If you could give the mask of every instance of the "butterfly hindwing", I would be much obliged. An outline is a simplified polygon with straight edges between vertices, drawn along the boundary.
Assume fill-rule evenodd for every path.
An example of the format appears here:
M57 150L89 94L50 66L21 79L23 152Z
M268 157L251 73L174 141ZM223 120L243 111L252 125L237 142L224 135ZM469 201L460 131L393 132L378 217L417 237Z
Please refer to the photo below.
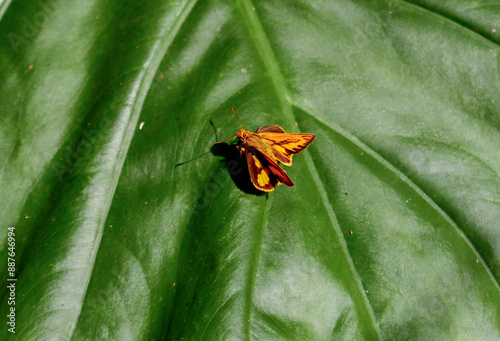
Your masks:
M294 185L292 181L284 170L276 163L270 159L265 155L261 156L266 160L268 169L270 170L273 175L277 178L279 182L278 184L282 183L290 187Z
M260 152L252 148L248 148L246 151L246 155L250 177L254 186L260 190L268 192L272 191L279 184L283 183L289 186L293 186L293 183L284 170L281 169L276 163Z

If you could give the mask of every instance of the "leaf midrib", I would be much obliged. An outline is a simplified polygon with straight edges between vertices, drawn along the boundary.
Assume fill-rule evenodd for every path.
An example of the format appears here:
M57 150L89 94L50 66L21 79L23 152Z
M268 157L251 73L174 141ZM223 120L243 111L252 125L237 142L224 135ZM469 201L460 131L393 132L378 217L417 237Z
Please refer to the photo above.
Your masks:
M250 0L240 0L244 21L247 26L250 35L253 41L265 67L272 81L281 104L282 110L289 121L296 121L295 116L291 108L292 102L290 93L278 62L271 48L271 46L257 15L255 9ZM375 318L375 316L365 292L359 275L355 267L339 225L335 214L326 196L323 184L309 154L306 153L307 165L315 183L324 206L329 216L334 233L336 234L355 280L374 329L379 339L382 339L380 330ZM249 336L251 327L251 320L248 320Z

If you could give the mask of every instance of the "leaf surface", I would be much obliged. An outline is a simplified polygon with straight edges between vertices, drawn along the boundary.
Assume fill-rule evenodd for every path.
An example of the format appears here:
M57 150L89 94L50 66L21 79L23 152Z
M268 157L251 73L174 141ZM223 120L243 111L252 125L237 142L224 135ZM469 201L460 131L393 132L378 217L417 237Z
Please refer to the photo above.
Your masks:
M16 227L16 335L3 328L2 337L43 340L66 339L272 340L403 339L500 339L499 255L500 251L500 139L498 25L499 6L471 2L297 1L105 1L5 1L0 1L0 135L0 173L2 245L0 272L7 284L8 225ZM231 146L211 148L214 142L232 137L239 128L230 108L234 106L245 129L277 124L289 132L315 133L317 140L286 169L296 187L281 186L268 195L254 194L243 162ZM0 308L8 313L10 291L4 286Z

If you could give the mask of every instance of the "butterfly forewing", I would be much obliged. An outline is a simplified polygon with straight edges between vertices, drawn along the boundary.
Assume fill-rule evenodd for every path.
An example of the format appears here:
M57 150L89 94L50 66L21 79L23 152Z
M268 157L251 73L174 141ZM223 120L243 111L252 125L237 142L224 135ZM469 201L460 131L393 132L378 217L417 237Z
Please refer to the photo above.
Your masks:
M272 147L273 155L275 159L288 166L292 165L292 155L300 152L309 146L315 138L315 135L305 133L301 134L271 133L263 132L265 133L256 133L262 141Z

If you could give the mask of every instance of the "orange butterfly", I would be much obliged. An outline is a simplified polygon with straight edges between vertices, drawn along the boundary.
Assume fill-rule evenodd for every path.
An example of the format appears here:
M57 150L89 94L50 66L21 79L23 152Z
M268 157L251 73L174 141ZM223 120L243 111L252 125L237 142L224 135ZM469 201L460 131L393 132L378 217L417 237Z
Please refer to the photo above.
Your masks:
M315 135L304 133L286 133L282 128L277 125L266 126L259 128L253 133L243 128L237 116L234 107L232 109L241 127L236 136L230 139L216 143L220 143L228 141L237 137L240 141L237 147L240 153L240 158L245 153L252 183L257 189L267 192L273 191L277 185L284 184L291 187L294 184L284 170L278 165L278 161L288 166L292 166L292 156L300 152L309 146L315 138Z

